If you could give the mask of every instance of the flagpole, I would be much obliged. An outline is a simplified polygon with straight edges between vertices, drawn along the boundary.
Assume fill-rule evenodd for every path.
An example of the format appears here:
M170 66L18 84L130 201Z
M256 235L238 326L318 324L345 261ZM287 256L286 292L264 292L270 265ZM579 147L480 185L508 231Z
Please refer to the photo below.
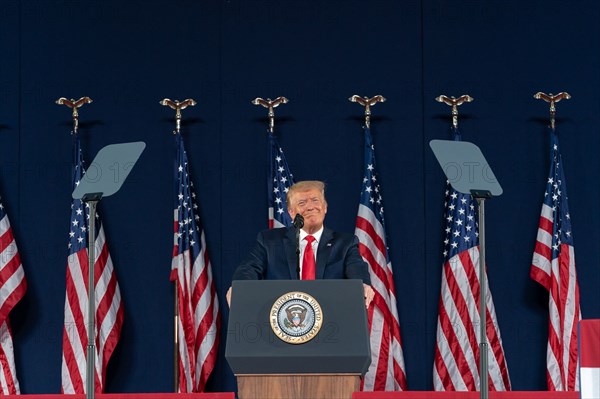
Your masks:
M366 96L353 95L347 99L350 100L348 101L357 103L365 108L364 113L365 120L364 129L370 129L371 108L375 105L380 102L385 102L386 98L381 95L376 95L370 98ZM365 297L366 299L366 292Z
M556 95L537 92L533 98L545 100L550 105L550 168L538 230L538 238L534 251L530 274L531 278L545 287L554 305L549 306L549 333L547 350L546 371L548 386L556 387L556 390L567 391L579 390L580 374L583 370L578 353L584 343L579 336L580 346L577 346L578 336L582 330L570 328L571 323L574 327L581 319L578 279L576 273L574 256L567 255L568 260L563 258L563 251L574 251L567 201L566 186L564 179L564 170L558 146L558 136L555 129L556 102L572 98L568 93L562 92ZM540 239L540 232L555 229L555 235L542 245L554 248L551 254L538 250L538 244L546 240ZM563 283L562 274L567 273L569 283L567 288ZM586 396L581 386L581 398L598 397L593 395ZM545 215L545 207L552 207L551 215ZM552 320L560 317L561 321L560 325L556 325ZM558 343L553 336L561 337ZM556 269L554 260L559 264ZM546 282L548 274L551 278Z
M488 368L489 368L488 357L487 318L487 305L486 300L487 292L486 288L487 284L485 269L486 265L485 204L485 199L491 199L493 194L488 190L471 190L471 196L476 200L478 205L479 259L479 284L480 288L479 303L480 328L479 335L480 339L479 348L479 365L480 399L488 399L489 395ZM439 95L435 101L451 106L452 110L452 125L454 129L458 129L458 107L466 102L472 102L473 98L468 95L463 95L457 98L453 96Z
M567 100L572 97L566 92L561 92L556 95L551 94L546 94L542 92L539 92L534 95L534 99L541 99L549 103L550 121L550 126L553 131L555 130L555 124L556 106L555 104L563 99Z
M381 95L377 95L373 97L369 98L365 96L363 97L356 95L352 95L349 99L349 101L357 103L365 107L364 115L365 117L365 128L370 128L371 107L380 102L385 102L386 98Z
M102 196L102 192L83 195L82 201L89 205L88 256L88 327L87 336L88 340L86 362L86 399L94 399L95 393L95 354L96 350L95 341L96 336L95 325L95 280L94 276L95 254L95 223L96 207ZM78 108L93 101L88 97L81 97L79 100L69 99L62 97L56 100L56 104L64 105L72 109L73 127L73 134L78 134Z
M174 283L174 358L173 371L174 369L174 392L178 393L180 388L179 379L179 316L178 283L176 279ZM176 128L173 132L174 135L180 134L181 124L181 110L186 108L189 106L194 106L198 103L192 99L187 99L181 102L177 100L171 100L166 98L158 102L160 105L167 106L176 111L175 120L176 118Z
M250 102L254 105L258 105L262 106L268 110L268 126L267 130L269 137L269 141L267 147L267 157L270 163L268 173L267 194L267 198L272 198L269 196L273 195L272 189L273 181L271 181L274 168L274 160L271 153L271 140L274 140L274 133L275 117L274 108L278 107L279 105L288 103L290 101L285 97L281 96L272 101L270 98L265 99L258 97ZM295 233L296 249L296 270L297 278L300 279L300 256L299 233L301 227L297 222L294 226L296 231ZM268 212L269 228L272 228L275 221L274 209L269 205Z
M399 332L398 316L395 304L390 303L394 289L393 281L387 281L381 289L374 286L368 288L363 283L363 289L365 304L369 302L367 312L369 336L375 329L385 327L376 323L372 313L369 309L373 310L377 307L379 314L385 319L389 318L391 322L387 328L389 334L394 335L391 331L393 329L392 325L396 324ZM372 157L370 168L365 169L364 178L366 182L370 174L376 191L380 193L379 199L366 204L369 213L373 215L374 220L370 217L362 214L361 208L365 207L363 200L359 201L359 207L357 217L364 217L368 227L360 227L357 221L356 232L372 228L377 232L376 223L383 229L383 236L379 237L385 245L386 238L385 227L383 223L383 209L381 193L379 189L379 183L375 183L376 175L374 162L375 158L374 148L371 141L370 156L365 148L364 158L365 166L368 158ZM405 367L399 335L398 340L400 344L400 349L394 349L393 339L382 342L376 344L370 339L371 354L370 358L372 365L377 363L381 364L383 358L387 364L398 361L400 371L398 376L396 370L392 371L393 382L392 386L394 391L399 387L400 391L406 389ZM363 134L364 146L366 147L372 138L370 131L371 107L380 102L385 102L386 98L381 95L376 95L370 98L366 96L353 95L347 99L364 107L364 118ZM376 385L381 384L387 386L386 378L389 378L390 370L383 371L383 378L380 378L380 371L369 367L360 380L360 390L374 391ZM371 277L374 272L374 267L386 267L382 264L378 265L379 261L369 261L365 258ZM359 237L360 246L364 244L368 247L367 251L373 250L370 244ZM383 354L381 349L382 345L389 345L390 350ZM385 260L390 266L390 261L387 251L384 251ZM374 299L377 295L381 300L379 306ZM366 184L363 180L361 191L365 190ZM357 233L358 237L362 236Z

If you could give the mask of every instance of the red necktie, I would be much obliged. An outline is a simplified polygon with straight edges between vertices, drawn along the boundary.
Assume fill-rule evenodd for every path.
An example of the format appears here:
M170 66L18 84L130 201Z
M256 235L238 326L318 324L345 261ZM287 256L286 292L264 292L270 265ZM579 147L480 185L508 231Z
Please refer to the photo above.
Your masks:
M309 235L304 238L307 242L303 257L302 270L302 280L315 280L316 271L315 258L312 246L313 241L315 241L315 236Z

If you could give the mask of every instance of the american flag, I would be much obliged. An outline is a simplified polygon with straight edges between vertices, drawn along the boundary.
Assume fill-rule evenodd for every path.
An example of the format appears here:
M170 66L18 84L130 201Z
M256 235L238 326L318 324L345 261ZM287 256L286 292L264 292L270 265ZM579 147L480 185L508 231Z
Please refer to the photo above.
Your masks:
M268 200L269 228L290 227L292 224L292 220L287 210L286 201L286 195L293 182L293 176L290 172L288 165L282 150L273 134L269 132L269 152L270 164L268 180Z
M189 173L188 160L181 135L176 133L177 155L175 166L175 176L174 243L171 276L171 281L176 282L178 303L179 383L179 392L185 393L196 392L203 392L207 381L215 365L219 340L220 314L204 232L200 223L199 210L195 201L196 197Z
M8 217L1 202L0 204L0 252L2 255L0 261L0 383L2 390L1 392L6 395L15 395L20 393L19 384L17 379L14 356L12 335L8 316L13 307L17 304L24 295L26 291L27 287L24 271L12 231Z
M580 377L580 389L581 399L595 399L600 398L600 345L597 344L600 342L600 319L591 319L587 320L583 320L579 323Z
M434 390L439 391L476 391L480 389L479 372L480 317L479 312L480 283L479 276L478 210L477 202L470 195L457 192L448 185L446 191L444 257L437 329L437 339L433 371ZM488 350L488 383L490 391L505 391L511 389L510 380L491 293L486 279L486 328L489 345ZM461 139L458 129L451 129L455 140Z
M86 394L86 357L88 341L88 248L89 206L78 199L71 202L71 211L66 282L66 294L63 339L62 378L62 392L66 394ZM108 249L102 224L97 213L96 216L95 263L94 267L95 275L96 330L95 379L95 392L104 392L106 367L119 339L123 320L124 310L116 275ZM78 134L74 134L74 158L73 191L85 173Z
M386 243L386 238L384 218L384 211L380 186L375 168L375 152L370 129L365 128L364 166L364 173L358 210L355 233L359 240L359 251L364 260L368 263L372 286L375 292L373 303L368 310L368 316L371 352L371 364L361 384L364 391L392 391L405 390L407 386L394 284L392 267Z
M576 273L573 237L567 199L567 189L556 131L551 130L551 164L542 209L530 274L531 278L538 282L549 291L549 334L547 350L547 382L549 390L572 391L579 389L579 378L577 336L577 326L581 318L578 283Z

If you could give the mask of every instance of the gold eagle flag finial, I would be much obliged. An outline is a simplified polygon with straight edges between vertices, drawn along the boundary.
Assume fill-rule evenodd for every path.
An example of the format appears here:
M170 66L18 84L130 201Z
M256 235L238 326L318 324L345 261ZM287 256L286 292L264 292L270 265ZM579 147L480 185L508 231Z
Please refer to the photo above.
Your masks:
M272 101L270 98L264 99L258 97L250 102L255 105L260 105L268 109L269 127L269 132L273 135L274 129L274 118L275 120L274 108L278 107L281 104L285 104L290 101L285 97L281 96Z
M366 97L367 96L362 97L358 95L352 95L349 99L349 101L357 103L365 107L364 116L365 114L365 127L370 128L371 107L380 102L385 102L386 98L381 95L377 95L370 98Z
M198 103L192 99L187 99L181 102L177 100L171 100L166 98L158 102L163 106L167 106L175 110L176 110L176 131L175 129L174 134L180 133L181 121L182 116L181 115L181 111L189 106L194 106Z
M549 113L550 111L550 127L555 131L555 124L556 106L555 104L563 99L567 100L572 97L566 92L561 92L556 95L551 94L546 94L542 92L539 92L534 95L534 99L541 99L549 103L550 108Z
M459 106L466 102L471 102L475 99L468 95L462 95L456 99L454 96L449 97L445 95L441 95L437 97L436 96L435 100L441 103L443 103L452 107L452 126L456 129L458 126L458 106Z
M73 134L77 134L78 130L78 116L79 118L78 109L82 106L93 102L91 98L87 97L82 97L78 100L70 99L70 100L64 97L62 97L54 102L59 105L64 105L72 109L73 127Z

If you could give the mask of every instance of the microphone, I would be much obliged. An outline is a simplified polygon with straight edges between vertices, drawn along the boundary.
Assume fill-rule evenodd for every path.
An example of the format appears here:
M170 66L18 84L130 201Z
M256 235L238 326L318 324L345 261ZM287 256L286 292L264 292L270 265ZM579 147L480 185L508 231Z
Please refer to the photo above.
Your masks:
M293 221L293 225L296 229L296 266L297 279L300 280L300 230L304 225L304 219L301 214L297 213Z
M302 215L298 213L297 213L293 221L293 226L297 229L301 229L304 225L304 219Z

